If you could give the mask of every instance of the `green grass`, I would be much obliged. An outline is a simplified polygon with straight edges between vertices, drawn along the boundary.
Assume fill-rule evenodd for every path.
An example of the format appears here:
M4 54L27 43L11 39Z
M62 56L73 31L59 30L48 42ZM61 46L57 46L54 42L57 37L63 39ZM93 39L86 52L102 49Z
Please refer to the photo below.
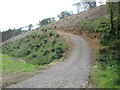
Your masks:
M91 76L90 80L94 86L97 86L99 88L120 88L120 81L118 76L118 72L117 74L112 67L111 67L105 71L105 70L100 69L100 67L97 68L93 71L96 71L92 73Z
M13 73L14 71L14 73L25 72L31 72L35 71L37 67L41 67L41 68L46 66L40 66L36 65L26 64L21 62L16 59L16 61L14 58L14 60L9 56L2 54L0 54L1 57L0 58L2 57L2 59L0 59L0 62L2 62L2 64L0 64L0 68L2 69L2 73L5 74Z

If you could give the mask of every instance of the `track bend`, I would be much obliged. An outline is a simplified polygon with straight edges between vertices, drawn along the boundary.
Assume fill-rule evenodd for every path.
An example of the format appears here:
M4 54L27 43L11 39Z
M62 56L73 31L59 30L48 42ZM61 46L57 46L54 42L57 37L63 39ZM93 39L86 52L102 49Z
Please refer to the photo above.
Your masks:
M91 69L92 62L91 53L91 49L88 44L86 40L79 36L74 35L66 33L60 32L59 33L66 36L69 36L70 41L73 43L73 49L70 53L69 57L67 58L62 62L48 69L43 71L43 72L38 74L31 78L20 83L9 86L7 87L10 88L79 88L86 87L88 83L89 79L90 67Z

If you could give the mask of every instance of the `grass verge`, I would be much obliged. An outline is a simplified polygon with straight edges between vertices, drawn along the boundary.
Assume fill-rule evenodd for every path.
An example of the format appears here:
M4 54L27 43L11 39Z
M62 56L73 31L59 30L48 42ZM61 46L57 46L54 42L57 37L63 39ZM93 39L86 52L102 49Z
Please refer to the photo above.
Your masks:
M39 68L44 68L45 66L46 65L42 66L39 65L38 67L38 65L26 64L17 60L14 59L14 61L12 57L11 59L11 57L4 54L0 54L1 57L0 58L2 58L0 61L1 62L3 63L0 65L0 69L2 69L2 73L5 74L13 73L26 72L32 72L36 70L36 68L41 67Z
M105 88L120 88L119 82L120 82L119 80L118 73L115 72L114 68L110 67L106 70L102 70L101 67L101 66L97 67L94 68L92 74L91 72L91 76L90 80L91 82L94 86L92 87Z

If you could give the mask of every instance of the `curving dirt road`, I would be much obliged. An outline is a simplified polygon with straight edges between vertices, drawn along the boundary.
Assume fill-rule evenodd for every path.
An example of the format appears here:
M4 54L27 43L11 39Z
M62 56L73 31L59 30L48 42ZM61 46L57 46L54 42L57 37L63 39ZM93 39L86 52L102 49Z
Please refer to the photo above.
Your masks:
M9 88L78 88L87 87L88 82L89 80L89 76L90 70L92 63L91 53L91 49L88 44L86 40L85 40L81 37L74 35L60 32L62 33L59 34L64 34L64 36L69 36L70 41L74 44L73 49L70 54L68 58L62 62L48 69L43 71L43 72L38 74L31 78L20 83L9 86Z

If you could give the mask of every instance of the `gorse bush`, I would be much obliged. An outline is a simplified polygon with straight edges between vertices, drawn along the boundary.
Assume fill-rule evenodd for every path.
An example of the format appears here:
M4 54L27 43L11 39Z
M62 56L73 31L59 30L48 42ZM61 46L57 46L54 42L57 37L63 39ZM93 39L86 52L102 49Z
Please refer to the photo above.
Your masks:
M45 29L45 32L42 28L43 33L41 34L34 32L32 34L25 37L20 40L17 41L12 43L10 42L7 43L3 45L2 52L8 55L10 55L16 57L22 58L26 60L26 62L31 64L38 65L42 65L47 64L53 61L61 58L62 57L62 53L67 49L67 45L65 43L60 37L58 34L50 30Z

